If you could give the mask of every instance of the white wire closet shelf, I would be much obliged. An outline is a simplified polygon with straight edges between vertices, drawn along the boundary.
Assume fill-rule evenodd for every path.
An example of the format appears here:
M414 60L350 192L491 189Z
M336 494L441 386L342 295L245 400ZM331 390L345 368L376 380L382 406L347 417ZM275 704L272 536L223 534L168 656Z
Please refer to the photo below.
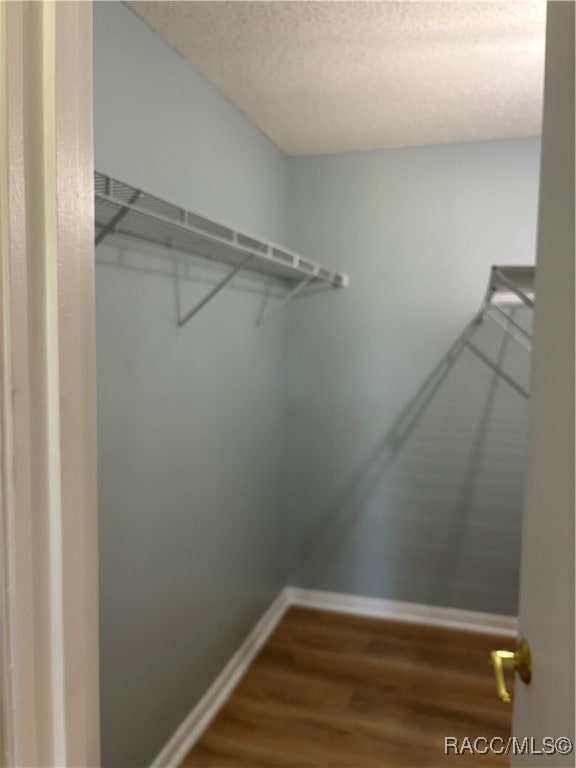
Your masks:
M535 266L494 266L491 270L487 299L495 304L512 306L522 304L533 310L535 291Z
M286 301L294 297L299 291L310 285L334 287L345 287L348 283L347 274L334 272L309 259L211 220L100 172L95 172L95 208L96 246L112 233L130 237L230 266L232 270L192 311L178 322L181 327L242 270L283 280L289 289Z
M463 349L467 349L524 398L529 400L529 391L512 377L500 364L500 360L494 360L479 346L474 343L474 337L486 318L493 320L525 349L530 353L532 346L532 334L528 327L520 321L519 309L532 311L534 307L535 293L534 286L535 268L531 266L492 266L487 288L479 309L443 359L435 372L445 373L453 364Z
M518 309L523 308L533 311L535 298L535 266L493 266L491 270L487 290L479 312L474 322L476 326L483 321L485 317L490 317L526 349L530 352L532 345L532 334L515 316Z

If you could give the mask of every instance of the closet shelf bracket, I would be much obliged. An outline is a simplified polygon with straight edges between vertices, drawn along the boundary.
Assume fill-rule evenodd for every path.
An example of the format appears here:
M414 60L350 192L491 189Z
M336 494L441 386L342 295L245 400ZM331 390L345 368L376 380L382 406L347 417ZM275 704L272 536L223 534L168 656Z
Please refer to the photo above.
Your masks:
M303 279L274 305L269 309L264 311L259 318L256 323L257 326L261 326L273 315L288 305L288 303L312 282L313 278L310 276Z
M534 293L535 271L534 267L500 266L494 266L491 270L487 290L478 317L478 322L482 322L486 316L491 318L507 332L520 344L529 351L531 350L532 334L512 317L520 304L533 311L534 306Z
M237 274L248 265L248 263L252 260L253 256L249 255L243 262L238 265L222 280L213 287L205 297L201 300L183 317L179 317L177 323L178 328L182 328L204 307L229 283L230 283Z
M504 371L481 350L469 340L468 340L463 343L470 351L496 373L514 389L525 398L529 400L529 393L510 376Z
M532 337L528 330L521 325L509 314L496 304L491 304L486 313L499 325L512 336L515 340L529 351L531 351L532 345L531 346Z
M518 322L514 316L521 303L532 311L534 307L535 285L535 268L530 266L494 266L491 270L487 289L479 310L447 355L448 364L452 364L463 348L467 349L505 381L517 392L525 398L529 400L529 392L517 382L482 350L472 342L472 338L483 321L485 317L490 317L526 349L530 351L532 336L528 329Z
M130 207L124 206L120 210L107 225L102 228L95 238L95 246L98 246L109 234L113 234L117 227L121 222L130 212ZM129 200L129 206L136 204L142 194L140 191L136 191Z

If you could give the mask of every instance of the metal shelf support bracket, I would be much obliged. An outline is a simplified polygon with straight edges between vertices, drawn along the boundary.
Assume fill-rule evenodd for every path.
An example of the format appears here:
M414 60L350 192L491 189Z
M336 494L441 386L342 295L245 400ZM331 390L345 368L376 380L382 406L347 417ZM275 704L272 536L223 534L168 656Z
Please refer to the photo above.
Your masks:
M126 207L121 209L118 213L100 232L95 239L95 246L97 246L110 234L112 234L118 225L130 211L130 207ZM129 200L129 205L135 204L142 195L141 191L137 191Z
M178 328L182 328L228 284L240 271L246 267L248 263L252 260L253 256L250 255L237 266L222 280L212 288L206 296L199 302L183 317L179 317L177 324Z
M520 385L509 375L474 344L469 340L465 340L465 345L468 349L490 368L495 372L514 389L526 399L529 400L529 392Z
M531 350L532 337L528 330L515 320L512 313L509 314L496 304L491 303L486 313L499 325L515 340L522 346L529 351Z
M272 308L267 311L265 310L258 319L256 323L258 327L268 320L275 313L282 309L314 279L314 276L310 276L297 283L295 287L277 302Z

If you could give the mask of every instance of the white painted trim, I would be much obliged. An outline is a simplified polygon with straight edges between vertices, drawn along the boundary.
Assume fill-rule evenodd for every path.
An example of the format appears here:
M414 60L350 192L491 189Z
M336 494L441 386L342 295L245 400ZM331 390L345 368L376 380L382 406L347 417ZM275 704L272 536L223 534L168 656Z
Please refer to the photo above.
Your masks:
M203 697L180 726L153 762L151 768L177 768L224 704L241 678L280 620L289 606L287 589L283 589L262 616Z
M296 588L288 588L289 603L293 605L329 611L416 623L426 625L472 631L482 633L492 633L513 636L517 634L517 617L475 612L465 610L345 594Z
M482 613L381 599L291 587L286 587L281 591L219 675L204 696L190 713L152 763L151 768L177 768L182 762L222 707L287 610L294 606L402 621L425 625L512 636L516 636L517 621L515 617Z
M97 767L100 762L98 658L98 582L95 354L92 93L92 10L90 1L71 0L65 3L0 3L0 619L0 765Z

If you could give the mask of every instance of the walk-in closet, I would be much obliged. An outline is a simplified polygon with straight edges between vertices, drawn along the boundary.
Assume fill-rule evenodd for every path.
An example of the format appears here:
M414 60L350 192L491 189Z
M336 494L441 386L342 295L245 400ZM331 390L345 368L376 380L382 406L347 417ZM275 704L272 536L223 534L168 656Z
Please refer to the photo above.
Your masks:
M100 584L100 671L102 764L110 768L152 766L396 766L413 716L422 756L436 748L431 728L447 732L469 703L475 714L458 723L463 733L477 721L503 735L510 731L511 709L499 699L488 656L497 639L512 652L516 638L533 336L547 3L126 2L94 2L94 94L97 390ZM415 681L437 663L445 680L416 704L401 669ZM281 725L301 700L310 708L306 728ZM310 732L321 734L319 752L304 750Z

